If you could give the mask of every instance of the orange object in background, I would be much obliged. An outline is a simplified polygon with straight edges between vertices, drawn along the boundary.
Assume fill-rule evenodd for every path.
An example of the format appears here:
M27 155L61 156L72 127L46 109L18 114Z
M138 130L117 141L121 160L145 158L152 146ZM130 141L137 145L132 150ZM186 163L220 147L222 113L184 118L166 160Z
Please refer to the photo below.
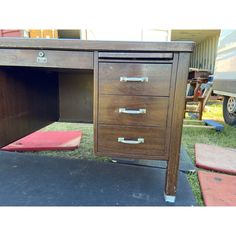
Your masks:
M57 30L45 29L41 30L43 29L39 29L35 30L29 30L29 37L32 38L58 38L58 34Z

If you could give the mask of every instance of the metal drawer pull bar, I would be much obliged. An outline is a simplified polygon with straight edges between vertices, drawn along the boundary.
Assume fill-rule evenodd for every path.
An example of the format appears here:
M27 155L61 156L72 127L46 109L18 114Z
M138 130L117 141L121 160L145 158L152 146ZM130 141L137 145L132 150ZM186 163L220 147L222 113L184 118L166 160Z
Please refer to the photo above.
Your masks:
M118 137L118 142L120 142L126 144L139 144L144 143L144 138L139 138L136 140L125 140L125 138L123 137Z
M140 109L134 110L123 108L119 108L119 113L131 114L135 114L133 115L138 114L145 114L146 113L146 109Z
M148 77L120 77L120 81L123 82L148 82Z

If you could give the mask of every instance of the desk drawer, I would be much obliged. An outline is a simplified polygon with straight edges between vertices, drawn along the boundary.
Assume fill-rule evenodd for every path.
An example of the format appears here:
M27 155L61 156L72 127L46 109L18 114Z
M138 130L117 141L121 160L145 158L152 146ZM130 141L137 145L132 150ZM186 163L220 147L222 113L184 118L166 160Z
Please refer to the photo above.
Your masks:
M169 96L169 91L171 75L172 64L167 64L129 63L99 63L99 92L100 94L135 95L165 96Z
M93 52L66 51L46 50L42 50L20 49L1 49L0 58L0 65L13 66L22 66L45 67L60 68L83 69L93 69Z
M121 154L132 155L151 155L149 156L165 155L165 132L166 132L164 128L150 127L140 127L122 126L102 125L98 125L98 152L109 154Z
M146 126L146 125L166 127L166 121L168 105L168 98L164 97L136 96L127 96L105 95L100 95L99 100L99 107L98 122L106 124L129 125L141 125Z

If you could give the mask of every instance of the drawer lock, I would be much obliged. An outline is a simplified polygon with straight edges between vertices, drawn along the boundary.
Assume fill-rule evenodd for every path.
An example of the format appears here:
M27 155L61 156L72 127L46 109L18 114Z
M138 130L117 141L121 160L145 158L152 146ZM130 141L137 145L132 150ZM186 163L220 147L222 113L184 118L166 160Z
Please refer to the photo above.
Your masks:
M120 77L120 82L148 82L148 77Z
M132 140L126 139L123 137L118 137L118 142L126 144L139 144L144 143L144 138L139 138L136 140Z
M42 63L43 64L47 63L47 57L45 57L45 53L42 51L41 50L38 54L37 61L37 63Z
M132 114L134 115L139 114L146 114L146 109L133 109L119 108L119 113Z

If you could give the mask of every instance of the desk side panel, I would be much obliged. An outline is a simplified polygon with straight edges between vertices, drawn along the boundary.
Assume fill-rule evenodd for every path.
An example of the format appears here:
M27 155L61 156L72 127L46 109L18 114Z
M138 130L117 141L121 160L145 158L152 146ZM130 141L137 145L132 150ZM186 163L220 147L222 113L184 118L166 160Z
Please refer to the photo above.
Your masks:
M1 67L0 70L0 147L4 146L49 124L58 119L58 80L56 72L48 72L45 70L38 70L27 68L20 68L6 67L8 68Z

